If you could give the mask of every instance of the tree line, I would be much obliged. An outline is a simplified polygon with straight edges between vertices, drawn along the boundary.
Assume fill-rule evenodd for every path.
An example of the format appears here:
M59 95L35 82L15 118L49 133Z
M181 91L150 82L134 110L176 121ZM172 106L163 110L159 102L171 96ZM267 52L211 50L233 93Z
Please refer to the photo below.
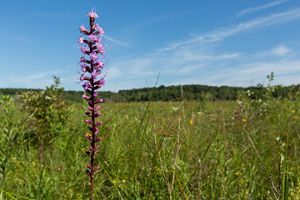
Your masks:
M252 91L257 95L252 98L259 98L266 90L265 86L260 85L249 87L214 86L191 84L193 85L188 85L166 86L162 85L158 87L153 87L134 89L120 90L117 92L106 91L102 91L101 94L102 98L109 102L123 102L158 101L179 101L184 100L191 101L189 100L206 101L216 101L233 100L237 100L239 96L242 92L248 91ZM274 98L284 98L288 97L292 93L296 93L300 91L300 84L297 85L283 86L278 85L273 93ZM73 102L81 102L83 92L81 91L64 90L63 95L66 101ZM33 91L40 91L41 89L10 88L0 88L0 95L10 95L12 96L20 94L24 92Z

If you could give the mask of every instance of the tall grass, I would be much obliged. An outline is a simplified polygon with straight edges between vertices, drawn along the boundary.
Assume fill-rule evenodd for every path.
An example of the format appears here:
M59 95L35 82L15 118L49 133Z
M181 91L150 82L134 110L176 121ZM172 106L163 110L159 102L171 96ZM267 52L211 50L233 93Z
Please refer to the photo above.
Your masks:
M258 100L241 100L241 102L169 102L143 103L107 103L103 110L103 126L101 132L104 139L96 161L101 166L99 175L95 177L95 199L289 199L299 199L300 191L299 181L300 177L300 113L298 101L268 99L263 101L264 106L258 105ZM84 165L87 161L85 154L85 148L87 144L82 138L82 133L86 131L86 127L82 122L82 108L84 104L73 104L68 106L68 118L56 139L52 143L45 151L45 160L42 164L38 159L38 149L31 143L26 126L30 113L23 112L17 101L6 97L2 97L0 107L0 142L1 148L0 199L87 199L89 183L84 174Z

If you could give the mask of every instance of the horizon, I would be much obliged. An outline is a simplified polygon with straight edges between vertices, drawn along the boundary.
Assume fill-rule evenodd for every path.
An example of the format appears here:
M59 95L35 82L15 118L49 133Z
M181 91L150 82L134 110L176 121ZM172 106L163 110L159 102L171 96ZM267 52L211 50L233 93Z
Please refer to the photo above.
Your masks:
M180 84L178 85L163 85L144 87L137 88L121 89L116 91L108 90L101 90L101 92L107 92L118 93L121 91L130 90L134 90L153 89L157 89L161 87L176 87L193 86L191 85L200 86L215 87L222 88L220 87L237 88L241 88L245 89L250 88L255 88L260 86L258 85L240 86L221 85L214 85L196 84ZM0 93L3 89L22 90L43 90L46 88L22 88L4 87L0 87ZM84 91L80 89L76 90L68 89L64 88L63 85L61 85L66 92L83 92L84 94ZM279 86L286 87L299 86L300 84L300 83L296 84L292 84L286 85L279 84ZM265 88L268 87L265 85L261 85Z
M87 14L93 7L100 16L97 21L105 30L104 42L107 46L105 64L106 84L102 90L115 92L121 90L154 87L159 73L158 85L170 86L175 85L203 85L214 86L247 87L264 82L266 76L271 72L275 73L275 84L286 85L299 84L300 70L300 39L300 3L290 0L262 1L244 1L232 0L227 2L190 0L184 4L179 1L168 0L163 2L156 0L147 3L134 0L127 2L110 1L110 2L90 0L86 2L77 0L70 3L54 0L46 0L42 2L34 0L23 2L4 2L0 10L1 19L0 24L3 28L0 32L3 41L1 47L0 62L0 88L18 88L41 89L52 83L52 76L57 76L61 78L62 85L66 90L83 91L79 82L79 64L80 52L77 41L80 36L79 26L88 22Z

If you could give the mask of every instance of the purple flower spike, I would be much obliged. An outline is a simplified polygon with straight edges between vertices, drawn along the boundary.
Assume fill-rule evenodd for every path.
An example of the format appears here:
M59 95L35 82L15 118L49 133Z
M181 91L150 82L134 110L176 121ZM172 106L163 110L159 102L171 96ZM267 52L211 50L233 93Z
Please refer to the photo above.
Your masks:
M102 35L104 34L104 31L95 21L98 16L94 11L88 12L90 29L88 31L84 26L80 26L80 31L83 35L79 38L79 43L83 45L79 48L83 54L79 63L81 68L82 74L80 75L80 79L83 83L82 84L85 94L81 97L86 100L88 104L88 110L84 112L85 116L89 118L83 121L88 125L89 133L85 134L85 137L90 143L88 150L86 152L89 157L89 163L86 170L88 176L90 181L90 199L93 199L94 179L95 173L99 170L99 166L96 165L95 160L96 153L99 147L96 143L102 141L101 137L98 137L99 131L98 127L102 125L102 122L96 120L102 115L100 111L101 107L97 104L103 103L105 101L103 99L98 97L97 90L105 85L104 77L99 77L101 73L104 66L103 62L99 61L102 59L105 49L104 46L101 42Z
M94 62L98 60L98 56L96 52L92 52L90 55L91 60Z
M85 63L86 61L85 57L81 57L80 59L80 63Z
M92 19L98 18L97 12L96 14L93 10L87 14L89 15L88 16Z
M92 88L92 85L88 82L84 82L82 85L85 91L88 92L86 91L90 92Z
M95 43L96 42L100 42L100 41L99 37L98 37L94 35L89 35L89 37L90 41Z
M92 98L86 95L83 95L82 98L88 100L89 100L91 99Z
M97 53L103 54L104 52L104 46L100 43L96 43Z
M104 31L102 27L100 27L97 23L95 26L95 31L100 35L104 35Z
M92 120L85 120L85 123L89 124L93 124Z
M79 42L80 44L84 43L84 38L82 37L79 38Z
M80 32L86 34L86 35L90 33L89 32L83 25L81 26L80 27Z
M81 68L82 72L86 73L84 72L88 71L86 70L86 66L82 65Z
M100 73L101 72L95 71L93 71L91 75L93 79L96 79ZM95 82L94 81L94 83L95 83Z
M102 69L104 67L104 63L103 63L100 61L99 61L95 64L95 68L100 69Z
M85 54L86 54L90 53L90 49L89 51L88 47L81 46L80 48L82 53Z

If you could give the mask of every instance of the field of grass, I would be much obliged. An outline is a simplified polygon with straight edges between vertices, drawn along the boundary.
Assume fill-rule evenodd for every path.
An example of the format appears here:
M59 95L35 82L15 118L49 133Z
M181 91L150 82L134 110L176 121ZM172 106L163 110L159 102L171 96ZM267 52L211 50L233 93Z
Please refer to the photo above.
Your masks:
M284 99L268 99L264 100L242 100L238 102L167 102L133 103L103 103L102 117L104 124L101 130L102 141L97 156L100 169L96 176L95 187L95 199L300 199L300 102ZM46 134L55 135L43 151L42 158L39 144L30 137L36 124L31 121L31 113L25 111L18 100L0 96L0 199L88 199L88 178L85 173L85 167L89 160L85 153L88 142L83 138L87 129L84 123L83 104L67 104L64 121L62 124L55 122L50 126Z

